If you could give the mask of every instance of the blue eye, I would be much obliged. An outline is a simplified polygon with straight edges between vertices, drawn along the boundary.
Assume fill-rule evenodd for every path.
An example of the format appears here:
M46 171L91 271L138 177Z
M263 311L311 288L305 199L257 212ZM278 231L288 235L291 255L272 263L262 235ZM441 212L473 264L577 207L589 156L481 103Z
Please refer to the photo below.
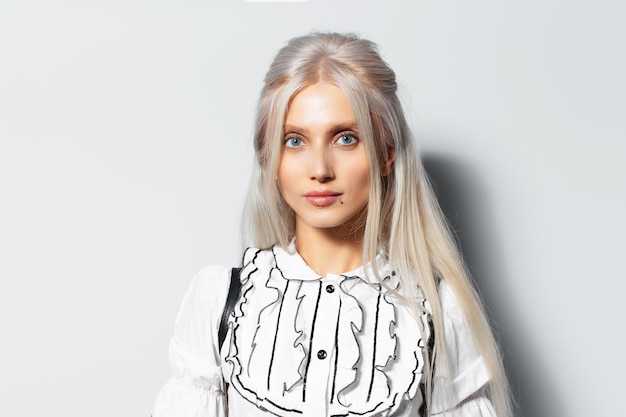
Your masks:
M297 137L290 137L285 140L285 146L295 148L293 147L298 147L302 145L302 139L301 139Z
M338 143L342 145L351 145L357 142L358 141L356 137L354 135L350 134L342 134L338 139Z

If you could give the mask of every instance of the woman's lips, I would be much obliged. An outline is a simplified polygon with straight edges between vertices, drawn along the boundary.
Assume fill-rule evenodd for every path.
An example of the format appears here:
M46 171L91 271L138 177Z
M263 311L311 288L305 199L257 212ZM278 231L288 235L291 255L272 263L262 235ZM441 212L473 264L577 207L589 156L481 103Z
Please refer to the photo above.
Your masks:
M307 201L311 204L315 206L320 207L328 206L340 199L342 193L331 191L327 191L315 191L307 193L304 196Z

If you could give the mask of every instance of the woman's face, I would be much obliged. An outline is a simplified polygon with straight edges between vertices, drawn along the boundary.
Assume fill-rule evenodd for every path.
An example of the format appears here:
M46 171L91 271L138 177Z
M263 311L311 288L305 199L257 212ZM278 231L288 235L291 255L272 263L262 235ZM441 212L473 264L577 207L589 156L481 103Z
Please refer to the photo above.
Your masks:
M278 172L278 182L282 197L295 212L297 233L302 232L304 228L331 229L343 226L353 226L350 221L365 209L368 200L369 188L369 165L364 146L359 139L356 121L347 98L339 88L329 83L319 82L303 89L292 98L286 117L284 128L285 133Z

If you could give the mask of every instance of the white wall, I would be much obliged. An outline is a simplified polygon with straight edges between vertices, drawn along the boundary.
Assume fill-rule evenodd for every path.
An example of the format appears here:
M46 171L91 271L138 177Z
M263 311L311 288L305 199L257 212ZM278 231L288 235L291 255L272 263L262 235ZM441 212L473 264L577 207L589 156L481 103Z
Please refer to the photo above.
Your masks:
M462 246L502 337L515 391L525 417L620 415L626 344L621 324L625 315L623 258L626 204L623 161L626 149L623 125L626 64L624 50L626 7L616 1L373 1L310 0L303 3L247 3L242 0L196 1L34 1L0 0L0 416L148 416L156 392L168 376L167 345L179 302L194 272L208 263L236 264L239 259L237 227L252 156L250 146L254 107L264 73L274 53L288 38L315 30L355 31L379 43L384 56L396 71L410 117L443 204L460 233Z

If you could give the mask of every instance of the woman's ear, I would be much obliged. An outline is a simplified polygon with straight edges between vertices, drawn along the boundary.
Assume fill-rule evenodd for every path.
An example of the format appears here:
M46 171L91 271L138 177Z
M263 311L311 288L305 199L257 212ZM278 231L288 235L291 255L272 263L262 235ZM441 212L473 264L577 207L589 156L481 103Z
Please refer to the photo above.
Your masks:
M393 171L393 167L395 160L396 153L395 152L395 148L393 148L389 151L388 158L382 165L381 168L381 172L382 176L387 176Z

